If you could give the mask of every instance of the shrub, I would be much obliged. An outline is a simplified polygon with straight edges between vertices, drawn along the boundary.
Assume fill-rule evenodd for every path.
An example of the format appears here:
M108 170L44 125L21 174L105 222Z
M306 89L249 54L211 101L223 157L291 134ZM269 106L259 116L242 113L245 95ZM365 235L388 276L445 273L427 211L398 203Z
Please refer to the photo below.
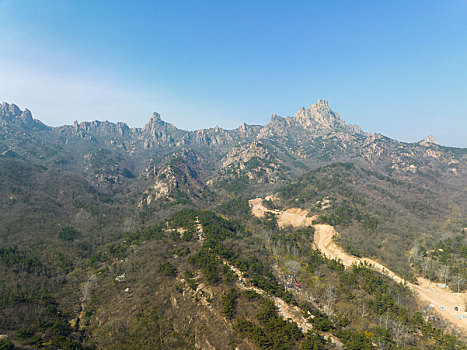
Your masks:
M59 239L63 241L74 241L74 239L78 236L78 232L71 226L67 225L59 231L58 236Z
M162 273L167 276L175 277L176 275L176 270L174 266L169 262L166 262L159 265L158 270L159 273Z
M223 294L221 298L222 306L221 314L227 318L231 319L233 316L235 309L236 304L236 300L238 296L236 291L235 288L231 288L231 289L224 294Z

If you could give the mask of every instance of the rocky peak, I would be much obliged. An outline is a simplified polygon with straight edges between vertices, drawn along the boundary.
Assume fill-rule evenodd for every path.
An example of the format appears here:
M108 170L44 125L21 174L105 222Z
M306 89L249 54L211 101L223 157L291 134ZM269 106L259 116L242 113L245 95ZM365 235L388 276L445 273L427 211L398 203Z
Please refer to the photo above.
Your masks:
M419 142L420 144L424 146L429 146L427 145L433 144L438 145L438 143L436 139L433 135L430 134L423 140Z
M143 128L143 130L152 131L157 131L155 130L164 131L173 131L178 130L175 126L162 120L160 114L156 112L154 112L151 117L149 121Z
M361 134L362 130L358 126L354 125L346 124L344 120L340 118L339 114L331 110L327 101L323 99L319 99L316 104L312 104L309 108L305 109L304 107L300 108L299 110L292 119L292 120L300 125L305 129L316 134L324 134L332 132L342 131L354 134Z
M238 131L244 134L245 133L246 133L249 128L249 126L245 123L243 123L238 129Z
M325 109L329 110L328 101L323 99L318 99L318 101L316 105L318 109L323 109L323 110Z
M162 120L159 113L154 112L151 117L148 123L143 127L142 131L146 138L144 142L144 148L150 148L154 146L163 144L168 145L174 144L177 138L181 136L180 133L186 133L177 128L173 125Z
M242 137L249 137L256 136L256 135L261 128L261 126L255 125L249 125L245 123L243 123L239 128L238 126L237 130Z
M0 117L6 118L10 118L17 117L21 114L21 111L19 107L14 104L9 104L5 102L4 101L1 105L0 112Z
M14 104L10 104L3 102L0 107L0 120L3 120L7 122L14 123L19 123L23 125L23 126L32 127L47 128L44 124L38 120L34 119L30 110L28 109L21 110L18 106Z
M155 112L154 111L150 119L152 121L161 121L161 117L159 113Z
M271 116L271 122L280 121L283 119L283 118L279 116L275 113L274 112Z
M309 137L324 136L329 134L342 132L346 134L364 134L359 126L347 124L342 120L337 112L333 112L330 108L327 101L323 99L319 99L316 104L313 104L308 108L301 107L294 117L281 118L274 113L271 117L270 121L266 126L262 128L258 135L258 139L276 137L290 137L297 138L297 135L303 135L299 137Z
M293 119L301 125L306 129L316 129L329 130L337 128L338 129L342 128L346 123L342 120L341 120L338 113L334 112L330 109L327 100L319 99L317 103L311 105L308 109L302 108L297 112Z
M210 146L221 145L226 144L232 141L232 137L229 132L217 126L215 128L207 129L197 130L191 133L191 141L195 142L196 144Z
M24 109L24 110L21 114L20 119L24 121L25 122L32 122L33 120L32 114L30 110L28 109Z
M273 113L270 122L263 127L260 131L257 136L258 139L269 138L279 136L286 136L288 128L288 119L283 118L279 116L275 113Z
M115 123L107 121L96 121L78 123L78 121L74 121L72 128L74 132L82 136L89 133L99 135L111 137L111 138L118 135L121 136L129 132L131 130L126 123L121 122Z

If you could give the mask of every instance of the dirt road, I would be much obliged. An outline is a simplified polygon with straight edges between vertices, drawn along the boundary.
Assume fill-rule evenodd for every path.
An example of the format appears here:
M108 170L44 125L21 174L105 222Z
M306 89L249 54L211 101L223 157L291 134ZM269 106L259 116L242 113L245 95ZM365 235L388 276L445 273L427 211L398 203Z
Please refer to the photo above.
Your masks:
M347 253L340 247L334 243L333 238L338 235L332 226L324 224L315 225L314 245L327 257L331 259L336 259L342 262L346 267L350 267L351 265L365 262L369 264L371 268L388 276L398 283L405 283L414 293L421 302L426 303L442 318L450 323L460 331L467 332L467 313L463 312L467 301L467 293L455 293L448 289L441 288L435 283L421 277L417 278L418 285L409 283L377 261L367 258L357 258ZM310 226L313 219L308 217L306 211L299 209L289 209L283 212L279 211L271 211L264 207L261 198L250 200L250 206L254 215L260 218L264 217L265 212L274 212L277 216L278 225L281 227L291 226L295 227ZM457 312L454 307L458 308Z
M314 225L315 229L314 242L316 246L324 255L330 259L336 259L342 262L346 268L354 264L363 263L371 264L371 268L390 277L398 283L404 283L405 281L399 276L378 262L368 258L360 258L350 255L334 243L333 237L338 235L332 226L324 224Z

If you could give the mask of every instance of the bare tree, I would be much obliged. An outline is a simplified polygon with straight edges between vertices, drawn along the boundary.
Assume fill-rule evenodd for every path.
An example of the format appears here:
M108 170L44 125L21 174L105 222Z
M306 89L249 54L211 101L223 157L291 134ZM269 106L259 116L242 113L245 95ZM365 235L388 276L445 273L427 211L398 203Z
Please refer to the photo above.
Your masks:
M278 255L278 254L280 250L280 246L276 243L272 243L270 247L271 247L271 251L273 254L274 255Z
M396 320L391 319L389 323L390 327L391 330L393 335L396 340L401 341L406 330L405 326L400 322Z
M456 276L455 275L454 279L457 285L457 292L460 293L460 287L463 282L464 282L464 278L462 274L459 271Z
M286 268L290 270L292 272L294 279L298 274L300 271L301 265L298 261L294 260L287 260L285 263Z
M428 258L423 258L422 263L422 269L423 275L426 279L427 277L427 273L429 268L431 264L431 260Z
M88 300L89 298L96 282L97 282L97 279L95 275L91 275L86 282L82 283L81 288L82 293L83 297L83 302L89 301Z
M389 319L389 315L387 313L381 318L380 316L380 321L381 327L384 322L385 329L388 330Z
M440 268L441 274L443 278L445 284L447 283L447 279L449 275L449 266L447 265L441 265Z
M363 322L363 318L368 315L369 309L367 305L364 301L365 300L361 300L359 303L359 306L358 311L361 316Z

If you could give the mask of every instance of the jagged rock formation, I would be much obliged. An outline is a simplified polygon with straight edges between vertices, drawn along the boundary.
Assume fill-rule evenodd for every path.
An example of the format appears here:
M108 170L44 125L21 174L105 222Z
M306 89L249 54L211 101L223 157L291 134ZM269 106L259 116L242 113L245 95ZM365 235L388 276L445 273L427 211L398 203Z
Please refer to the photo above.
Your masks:
M344 139L350 135L363 135L361 129L357 126L347 124L340 118L338 113L334 112L330 109L327 101L319 99L317 104L313 104L307 109L301 108L294 117L283 118L273 113L269 124L262 126L243 124L236 129L226 130L217 126L213 128L191 131L187 131L179 129L173 125L162 120L160 114L154 113L147 124L142 128L130 128L127 124L95 121L91 122L75 122L71 128L66 126L57 129L65 135L71 132L72 135L84 138L101 137L108 138L115 143L122 143L130 150L137 148L149 149L153 148L193 146L198 147L214 147L236 145L256 139L271 139L279 137L295 139L298 143L302 143L312 138L332 134Z
M9 123L21 125L28 128L35 128L44 129L48 127L38 120L33 119L31 111L25 108L22 112L19 107L14 104L10 104L3 102L0 107L0 125L5 126Z
M125 136L130 133L130 129L126 123L114 123L106 121L103 122L95 120L97 121L77 123L79 122L75 121L73 125L73 132L80 136L84 136L90 133L95 133L104 136L114 137L116 135L121 136Z
M270 121L266 126L262 128L257 137L259 139L265 138L293 136L299 135L305 138L323 136L341 132L352 135L359 135L363 134L362 130L357 125L348 125L340 118L338 113L334 112L330 109L327 101L319 99L317 103L312 105L306 109L303 107L292 117L283 118L273 114Z
M146 196L152 202L168 195L186 181L175 176L173 166L169 166L170 154L177 154L183 159L188 153L180 153L183 149L198 152L198 158L190 160L182 172L190 175L193 169L204 169L197 177L201 183L216 187L230 182L248 182L249 186L284 183L308 169L338 161L351 161L378 170L405 177L417 174L451 176L464 176L466 169L466 151L439 146L431 135L419 143L408 144L396 141L379 134L364 133L358 126L345 123L329 106L327 101L321 99L307 108L300 108L294 116L285 118L273 114L269 123L263 126L242 124L238 129L226 130L217 126L213 128L191 131L182 130L164 120L155 112L143 128L130 128L127 124L104 121L80 122L75 121L73 125L51 128L34 119L29 109L22 111L14 104L2 103L0 110L1 133L0 154L4 157L17 157L46 164L57 164L68 169L85 173L94 185L111 192L117 187L147 176L145 169L155 166L159 174L154 183L148 185ZM197 197L199 191L195 190L189 194Z

